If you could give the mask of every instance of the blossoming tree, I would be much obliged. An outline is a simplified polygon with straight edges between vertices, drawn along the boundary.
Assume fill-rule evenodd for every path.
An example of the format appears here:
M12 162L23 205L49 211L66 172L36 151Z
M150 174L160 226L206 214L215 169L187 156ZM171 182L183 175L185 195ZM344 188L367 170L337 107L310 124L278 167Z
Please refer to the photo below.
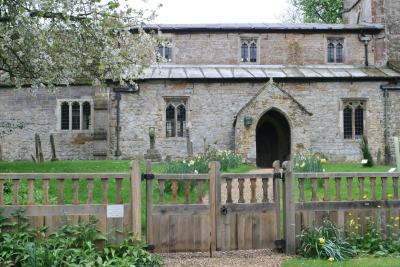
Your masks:
M98 0L0 0L0 78L19 88L26 86L32 89L44 87L53 88L58 85L67 85L82 80L96 84L104 83L109 80L123 84L133 83L145 66L149 64L155 59L156 43L154 36L142 30L142 26L154 17L154 12L136 9L126 2L115 0L102 1Z

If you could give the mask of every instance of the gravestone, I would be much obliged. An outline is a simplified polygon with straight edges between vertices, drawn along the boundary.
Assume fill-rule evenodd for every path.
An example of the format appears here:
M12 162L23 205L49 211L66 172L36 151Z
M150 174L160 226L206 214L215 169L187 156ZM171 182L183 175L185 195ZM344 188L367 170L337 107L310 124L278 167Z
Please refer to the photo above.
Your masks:
M150 160L153 162L160 162L161 160L161 155L157 149L155 147L155 129L154 127L150 127L149 129L150 147L151 148L147 149L147 153L144 156L145 159Z

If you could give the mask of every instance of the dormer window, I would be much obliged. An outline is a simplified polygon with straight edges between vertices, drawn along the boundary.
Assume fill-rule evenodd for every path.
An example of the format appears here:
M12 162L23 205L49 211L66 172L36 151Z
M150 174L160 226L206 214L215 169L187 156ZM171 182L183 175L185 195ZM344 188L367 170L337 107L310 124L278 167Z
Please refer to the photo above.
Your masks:
M344 61L344 44L343 46L344 40L342 39L328 39L327 52L327 62L330 63L343 63Z
M255 39L242 39L241 42L241 56L240 61L243 62L253 62L251 63L257 62L257 40Z
M158 51L160 58L162 58L167 62L171 62L172 60L172 45L167 43L163 43L158 46Z

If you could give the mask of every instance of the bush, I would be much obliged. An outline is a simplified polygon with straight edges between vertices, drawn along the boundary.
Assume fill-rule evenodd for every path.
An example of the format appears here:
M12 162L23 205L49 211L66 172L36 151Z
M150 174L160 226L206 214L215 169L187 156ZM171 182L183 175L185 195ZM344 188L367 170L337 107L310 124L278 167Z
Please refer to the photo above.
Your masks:
M23 216L23 210L18 210L13 215L13 221L0 215L0 266L28 266L32 267L47 266L51 267L54 266L121 266L161 266L161 259L157 256L153 256L143 249L143 244L131 236L125 240L118 246L110 244L105 237L96 228L96 221L93 217L87 222L77 225L64 225L55 232L46 237L44 236L46 228L30 229L27 218Z
M340 261L352 257L356 255L356 251L352 247L345 239L344 232L340 229L334 224L325 218L323 221L321 226L319 227L314 226L303 229L299 237L300 243L299 254L305 257L310 258L314 258L327 259L331 261Z
M328 161L324 158L321 158L320 156L316 154L312 154L309 152L299 152L294 155L293 159L295 172L321 172L325 171L324 166L324 164Z
M370 152L370 149L368 143L368 139L366 135L363 135L361 140L360 143L360 149L362 153L363 156L364 157L362 158L367 160L367 163L363 164L363 166L368 167L372 167L374 164L372 156Z

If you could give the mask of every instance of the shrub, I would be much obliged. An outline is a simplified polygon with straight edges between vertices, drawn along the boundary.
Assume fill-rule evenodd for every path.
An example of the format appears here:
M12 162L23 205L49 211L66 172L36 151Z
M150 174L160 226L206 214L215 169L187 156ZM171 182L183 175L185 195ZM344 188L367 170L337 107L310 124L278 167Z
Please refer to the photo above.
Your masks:
M400 234L398 228L399 221L399 217L391 217L388 223L384 225L382 224L381 220L375 221L370 217L365 217L366 221L364 230L365 231L361 232L361 226L359 222L359 218L352 218L349 223L348 239L352 246L358 250L358 252L366 254L372 254L375 256L385 256L396 253L399 254L400 252Z
M364 157L362 158L367 160L367 163L363 164L363 166L368 167L372 167L374 164L372 156L370 152L370 149L368 143L368 139L366 135L363 135L361 140L360 143L360 149L362 153L363 156Z
M356 255L356 251L352 247L345 239L344 232L334 224L325 218L323 221L321 226L319 227L314 226L303 229L299 237L300 243L299 254L305 257L310 258L316 258L333 260L340 261L352 257Z
M17 210L13 215L13 221L0 215L0 266L29 266L33 267L46 266L52 267L53 266L120 266L124 267L133 266L161 266L161 259L157 256L153 256L143 249L143 244L131 236L125 240L118 246L110 244L105 237L96 228L96 221L93 217L87 222L77 225L64 225L55 232L44 238L45 228L31 229L26 218L23 214L23 210ZM99 246L100 241L103 245Z
M325 158L321 158L320 156L316 154L312 154L309 152L299 152L294 155L293 159L295 170L295 172L323 172L324 170L324 165L327 161Z
M226 171L231 168L237 168L241 163L241 156L232 152L228 150L219 150L212 148L210 148L204 153L196 155L193 159L185 160L181 160L173 161L167 164L163 171L166 173L208 173L208 166L209 162L214 161L219 161L221 165L221 170Z

